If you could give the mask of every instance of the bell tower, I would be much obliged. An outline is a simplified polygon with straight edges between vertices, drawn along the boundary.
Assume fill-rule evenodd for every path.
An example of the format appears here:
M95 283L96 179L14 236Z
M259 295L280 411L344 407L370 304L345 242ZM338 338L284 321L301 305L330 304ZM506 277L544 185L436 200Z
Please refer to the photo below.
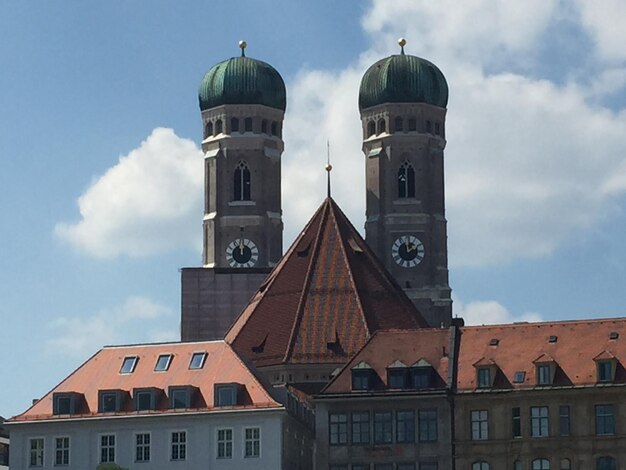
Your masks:
M205 188L203 226L203 268L184 268L182 278L182 313L181 336L183 341L216 339L221 338L269 272L282 256L281 157L283 151L282 128L286 102L286 89L282 78L272 65L245 56L246 42L240 41L241 55L216 64L206 73L199 87L199 103L202 117Z
M447 253L447 239L444 196L444 173L445 123L448 89L445 77L433 63L404 53L405 39L400 39L401 53L382 59L371 66L364 75L360 86L359 99L363 133L363 150L366 161L366 241L431 326L449 325L451 321L451 291L448 280Z

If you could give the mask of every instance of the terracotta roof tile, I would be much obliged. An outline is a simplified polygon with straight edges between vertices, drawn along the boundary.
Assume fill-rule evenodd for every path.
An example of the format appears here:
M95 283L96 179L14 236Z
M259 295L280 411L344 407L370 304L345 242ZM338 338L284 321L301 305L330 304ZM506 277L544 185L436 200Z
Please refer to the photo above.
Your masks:
M228 332L225 338L240 354L249 358L258 366L286 363L343 363L359 349L376 330L394 328L416 328L428 325L410 301L371 251L362 238L333 200L327 198Z
M626 383L626 370L622 364L626 364L626 318L609 319L484 326L469 326L461 328L457 386L459 390L474 390L476 386L476 370L474 366L479 360L495 361L503 378L493 386L497 388L526 388L535 387L537 383L536 364L544 362L554 362L557 368L554 379L554 385L591 385L597 383L597 371L596 358L615 358L618 362L615 378L616 383ZM514 383L514 376L517 371L525 373L525 381L521 383ZM490 346L490 339L495 337L499 339L497 347ZM618 332L617 338L611 339L611 332ZM559 340L550 342L550 336L556 336Z
M84 395L87 407L82 414L87 416L98 415L98 391L121 389L131 394L134 388L147 388L154 387L167 392L170 386L194 386L199 390L202 400L194 406L194 411L208 411L214 408L214 384L219 383L236 383L245 386L245 396L239 408L264 408L281 406L270 394L255 375L223 340L191 343L171 343L110 347L104 347L24 413L13 418L14 421L61 418L53 415L53 394L61 392L76 392ZM168 371L154 372L156 362L160 354L173 354ZM189 369L191 357L195 352L207 352L207 357L202 369ZM138 356L134 372L121 375L120 370L124 357ZM169 410L165 406L156 412L180 412L180 410ZM138 414L130 408L118 414Z

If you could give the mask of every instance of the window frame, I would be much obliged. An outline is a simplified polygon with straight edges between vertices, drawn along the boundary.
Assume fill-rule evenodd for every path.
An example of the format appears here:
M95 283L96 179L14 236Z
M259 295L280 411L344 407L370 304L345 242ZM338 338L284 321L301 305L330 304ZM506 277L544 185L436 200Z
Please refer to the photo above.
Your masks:
M477 377L477 388L491 388L492 384L492 374L491 367L477 367L476 371Z
M120 367L119 374L126 375L132 374L135 370L138 362L138 356L134 355L136 356L125 356ZM128 360L130 363L130 365L127 369L126 366Z
M191 370L198 370L203 369L204 366L208 355L206 351L199 351L193 353L189 363L188 369ZM194 361L196 357L200 357L200 363L195 365L194 366Z
M514 407L511 409L512 423L512 438L522 438L521 413L521 407Z
M33 437L29 437L28 440L28 460L27 458L29 468L37 468L45 466L45 438L42 436L37 436ZM41 442L41 448L32 449L32 444L35 442ZM41 463L37 464L33 464L33 458L34 454L36 456L36 460L40 460Z
M53 436L54 448L54 457L53 461L55 466L69 466L71 463L71 437L67 435L63 435L59 436ZM67 440L67 446L63 446L59 447L59 440ZM62 457L59 459L59 455ZM61 460L60 464L59 460Z
M433 442L438 442L438 408L425 408L423 409L418 409L417 417L418 419L418 442L422 443Z
M98 464L109 463L115 463L117 455L116 449L117 441L116 437L116 433L99 433L98 436ZM105 444L104 439L108 440ZM105 451L107 452L105 455Z
M415 443L416 434L415 415L415 411L411 409L405 409L401 410L396 410L395 417L396 439L396 443L404 444L411 443ZM401 414L406 414L407 418L401 419ZM409 428L405 427L407 423L411 424ZM404 429L401 430L401 425L404 424Z
M193 400L192 396L193 392L192 387L188 386L170 386L168 390L169 409L187 409L191 408L192 402ZM176 406L176 395L180 393L185 393L186 400L185 401L184 406Z
M150 462L152 455L151 449L152 441L152 433L149 431L140 431L134 433L134 462L139 463ZM144 437L148 435L148 442L137 442L140 436ZM147 458L146 455L146 449L147 451Z
M233 428L229 427L220 427L216 429L215 437L216 446L215 453L216 459L233 459L234 435ZM220 440L220 433L229 433L229 439L224 438ZM223 455L220 455L221 448Z
M397 199L411 199L416 197L416 173L413 164L407 159L405 159L398 169L397 174Z
M239 160L233 172L233 201L251 201L251 171L248 162L244 160Z
M614 380L615 369L615 365L613 360L597 360L597 379L598 383L612 383ZM608 365L608 371L606 369ZM606 375L608 372L608 376Z
M534 470L550 470L551 468L551 463L549 459L543 458L537 458L532 460L531 465L531 469ZM547 463L547 467L545 466Z
M173 354L171 353L165 353L163 354L159 354L153 370L155 372L166 372L168 371L173 359ZM159 365L161 364L161 360L164 359L165 357L166 361L164 365Z
M172 430L170 433L170 445L169 460L173 462L183 461L187 461L188 449L188 441L187 437L188 433L186 429L180 429L178 430ZM181 436L185 437L183 442L174 442L174 436L177 435L179 440ZM177 457L174 456L175 448L177 453ZM182 451L182 458L181 455L181 449Z
M377 445L393 443L393 415L392 411L373 411L374 437L374 444Z
M606 456L600 456L596 458L596 470L615 470L617 467L617 460L613 456L609 456L605 455ZM603 465L602 464L603 462L607 462Z
M261 426L247 426L243 428L243 458L261 458ZM248 438L247 431L254 431L258 431L258 437L254 437ZM252 446L252 453L248 454L248 446L249 442ZM255 450L254 445L257 442L257 447Z
M230 407L238 405L238 388L236 384L215 384L214 389L214 405L217 407ZM226 393L224 392L228 392L230 400L225 403L222 399L222 393Z
M134 410L139 412L146 411L152 411L156 409L156 393L155 389L149 388L134 388L133 391L133 404ZM150 399L150 404L148 408L140 407L140 395L148 395Z
M369 445L371 442L371 426L370 411L353 411L351 414L351 445ZM357 420L354 418L358 416L362 417L366 416L365 420L361 419ZM358 436L357 440L354 436Z
M481 441L489 439L489 414L488 410L484 409L478 410L470 410L470 421L471 441Z
M571 409L569 405L559 405L559 436L571 436Z
M610 403L604 404L598 404L594 405L595 427L595 436L610 436L615 435L616 431L615 408L614 404ZM610 409L610 413L600 413L600 409ZM603 432L599 432L601 427L603 428ZM607 426L608 423L611 426Z
M348 445L348 413L329 413L328 418L328 428L329 444L332 446L341 446Z
M531 429L530 436L534 438L539 438L550 437L550 416L549 407L546 405L539 406L530 406L530 415ZM545 411L545 416L543 415L543 411Z
M549 363L540 363L536 365L537 373L537 385L541 386L552 385L553 380L552 379L552 365Z

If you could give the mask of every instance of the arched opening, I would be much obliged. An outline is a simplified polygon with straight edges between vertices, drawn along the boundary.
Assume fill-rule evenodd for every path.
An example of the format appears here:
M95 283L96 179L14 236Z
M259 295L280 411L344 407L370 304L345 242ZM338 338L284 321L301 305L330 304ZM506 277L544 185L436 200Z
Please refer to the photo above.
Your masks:
M401 117L397 117L395 118L394 131L397 132L402 132L403 130L403 118Z
M271 124L271 135L277 136L278 134L278 125L276 121L273 121Z
M560 465L560 470L571 470L571 463L570 459L564 458L566 459L562 459Z
M374 121L369 121L367 125L367 137L371 137L371 136L375 135L376 131L376 125Z
M378 130L377 134L382 134L386 132L386 123L385 119L379 119L378 122Z
M427 120L426 123L426 132L428 133L432 133L432 122L429 120Z
M416 125L416 119L414 118L410 118L408 121L408 130L411 131L416 131L417 126Z
M266 120L262 120L261 123L261 132L265 134L267 134L267 122Z
M400 167L398 171L398 198L415 198L415 173L414 169L412 165L409 161L405 161Z
M215 123L215 135L221 134L223 131L223 124L221 119L217 119Z
M532 470L550 470L550 463L548 459L534 459L532 463Z
M488 463L484 461L477 461L479 462L474 462L472 465L472 470L490 470L490 467Z
M610 456L601 456L603 457L599 457L596 461L596 470L616 470L616 462L614 458Z
M237 118L231 118L230 128L230 132L232 133L240 131L239 130L239 119Z
M233 199L236 201L249 201L251 198L251 190L250 171L248 165L245 161L239 161L234 172L234 195Z
M213 123L212 121L208 121L205 126L205 138L213 135Z
M244 128L245 132L252 132L252 118L248 117L249 118L245 118L244 124Z

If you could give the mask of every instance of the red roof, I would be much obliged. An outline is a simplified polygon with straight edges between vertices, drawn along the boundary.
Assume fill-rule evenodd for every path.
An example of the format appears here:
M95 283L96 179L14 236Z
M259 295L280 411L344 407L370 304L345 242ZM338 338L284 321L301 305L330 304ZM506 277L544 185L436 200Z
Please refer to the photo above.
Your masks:
M531 388L537 386L536 368L539 363L554 363L556 368L553 385L591 385L597 383L597 371L596 360L614 358L626 365L626 318L611 319L518 324L487 326L470 326L461 328L458 367L457 390L474 390L477 386L476 381L477 377L476 366L488 361L495 364L498 369L493 388ZM615 383L626 383L626 371L623 365L618 365L615 376ZM525 372L525 379L523 383L514 383L515 372ZM495 345L490 344L492 339L498 339Z
M327 198L258 291L227 333L226 340L240 354L260 366L288 363L343 363L359 349L375 331L383 329L410 329L427 326L426 322L375 256L341 210L331 198Z
M168 409L167 404L150 413L178 413L187 411L209 411L214 408L214 385L218 383L237 383L246 388L241 404L232 408L261 408L282 407L279 403L273 399L254 374L225 341L212 341L208 342L151 344L128 346L113 346L103 348L24 413L13 418L13 422L67 417L53 416L53 394L73 392L83 394L87 405L82 416L98 416L98 391L103 390L123 390L132 395L133 388L157 388L167 393L170 386L189 386L196 387L200 394L194 409L176 410ZM154 371L158 357L164 354L173 354L168 370L161 372ZM190 361L193 353L207 352L203 367L199 369L189 369ZM134 372L127 374L119 373L125 357L138 357ZM117 414L126 415L138 414L129 405L127 409Z
M321 394L351 393L352 389L352 368L361 363L365 363L374 370L384 389L387 379L387 368L401 366L400 362L408 367L431 365L435 374L434 388L445 388L448 381L448 374L450 359L450 329L417 329L419 330L389 331L380 331L375 334L359 353L354 356L350 361L328 385Z

